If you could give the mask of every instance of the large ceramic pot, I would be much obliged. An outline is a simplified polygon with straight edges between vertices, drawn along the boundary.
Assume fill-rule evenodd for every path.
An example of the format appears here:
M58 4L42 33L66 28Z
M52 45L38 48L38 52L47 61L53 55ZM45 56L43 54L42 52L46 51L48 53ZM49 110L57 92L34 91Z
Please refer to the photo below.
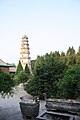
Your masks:
M23 116L23 118L30 118L31 120L37 116L38 116L39 112L39 107L40 105L39 101L35 101L28 99L29 100L19 102L21 111Z

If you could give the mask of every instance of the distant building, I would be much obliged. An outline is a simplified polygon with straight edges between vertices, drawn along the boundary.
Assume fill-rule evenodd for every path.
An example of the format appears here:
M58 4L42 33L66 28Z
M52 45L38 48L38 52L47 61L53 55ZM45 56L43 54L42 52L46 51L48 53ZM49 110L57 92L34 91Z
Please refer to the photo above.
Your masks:
M21 48L20 53L20 61L22 65L23 69L25 69L26 63L31 71L31 65L30 58L31 60L30 56L30 52L29 49L30 51L28 40L28 38L25 34L22 38Z
M15 73L16 71L16 67L12 64L6 63L2 60L0 58L0 68L3 72L10 73Z

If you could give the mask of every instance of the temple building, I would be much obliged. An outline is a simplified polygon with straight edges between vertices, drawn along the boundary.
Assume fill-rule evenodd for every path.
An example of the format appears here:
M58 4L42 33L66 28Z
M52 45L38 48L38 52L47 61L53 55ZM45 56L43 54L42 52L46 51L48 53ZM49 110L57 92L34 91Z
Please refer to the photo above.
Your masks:
M13 64L6 63L2 60L0 58L0 70L6 73L11 73L15 74L16 70L16 66Z
M25 34L22 38L21 46L20 53L20 61L22 65L23 69L25 69L26 63L31 71L31 65L30 58L31 60L30 56L30 52L29 49L30 51L28 40L28 38Z

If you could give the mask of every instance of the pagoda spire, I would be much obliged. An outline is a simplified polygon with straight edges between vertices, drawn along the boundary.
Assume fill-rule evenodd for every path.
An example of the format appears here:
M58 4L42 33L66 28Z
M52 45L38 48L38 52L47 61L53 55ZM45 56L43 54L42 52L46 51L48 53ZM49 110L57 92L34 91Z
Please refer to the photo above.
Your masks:
M30 56L30 52L29 49L30 51L28 40L28 38L25 34L22 38L21 46L20 53L20 61L22 65L23 69L25 69L26 64L27 64L31 72L31 65L30 58L31 60Z

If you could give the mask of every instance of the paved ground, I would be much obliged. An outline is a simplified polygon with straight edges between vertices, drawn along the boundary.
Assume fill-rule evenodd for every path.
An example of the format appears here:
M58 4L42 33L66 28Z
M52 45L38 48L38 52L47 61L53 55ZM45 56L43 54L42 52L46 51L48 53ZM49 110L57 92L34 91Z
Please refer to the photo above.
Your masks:
M0 95L0 120L23 120L22 114L21 113L19 104L20 100L21 95L22 96L26 96L27 98L31 98L32 96L26 93L20 85L17 89L18 89L18 91L13 97L7 98L6 96L5 100L3 97L2 99ZM44 101L40 101L40 114L45 108L45 102Z

